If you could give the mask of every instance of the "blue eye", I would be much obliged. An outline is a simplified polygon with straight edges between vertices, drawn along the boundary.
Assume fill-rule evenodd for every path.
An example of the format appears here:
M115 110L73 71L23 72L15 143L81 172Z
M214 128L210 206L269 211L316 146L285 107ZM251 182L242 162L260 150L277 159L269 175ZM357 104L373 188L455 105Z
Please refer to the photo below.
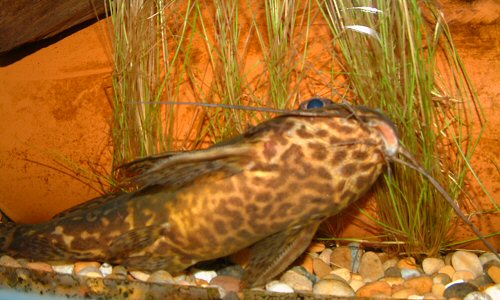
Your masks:
M324 102L320 99L318 98L315 98L311 99L307 102L306 109L309 109L320 108L324 106Z

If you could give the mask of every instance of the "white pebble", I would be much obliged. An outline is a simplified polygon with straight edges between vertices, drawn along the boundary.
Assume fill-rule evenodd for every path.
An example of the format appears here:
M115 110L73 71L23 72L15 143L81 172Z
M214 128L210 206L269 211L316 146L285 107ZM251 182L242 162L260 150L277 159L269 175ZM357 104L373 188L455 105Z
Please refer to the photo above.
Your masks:
M345 280L347 282L349 282L351 279L351 275L350 271L346 268L339 268L331 271L330 274L333 274L338 276Z
M463 299L464 300L493 300L488 294L477 291L467 294Z
M422 267L426 275L431 275L438 272L441 268L445 266L445 262L442 259L438 258L428 257L430 258L425 258L422 263Z
M67 264L63 265L53 265L52 267L55 272L61 274L73 274L74 266L73 264Z
M408 296L408 299L415 300L421 300L425 298L423 295L414 295L416 294Z
M217 273L214 271L199 271L193 274L196 279L200 279L203 280L207 282L210 282L213 278L217 276Z
M98 278L102 278L103 276L99 269L94 266L90 266L80 270L78 273L78 275L87 277Z
M107 263L103 263L99 268L99 269L103 276L110 276L108 275L112 274L113 267L109 264Z
M129 272L132 277L140 281L144 281L145 282L149 280L150 274L140 271L138 271L134 270Z
M294 290L288 285L279 281L275 280L272 281L266 284L266 290L270 292L287 293L294 293Z
M482 274L483 272L482 266L480 261L476 254L469 252L460 250L455 252L452 256L452 265L456 271L464 270L472 272L474 275L476 277Z
M484 292L489 295L492 299L500 299L500 283L485 289Z

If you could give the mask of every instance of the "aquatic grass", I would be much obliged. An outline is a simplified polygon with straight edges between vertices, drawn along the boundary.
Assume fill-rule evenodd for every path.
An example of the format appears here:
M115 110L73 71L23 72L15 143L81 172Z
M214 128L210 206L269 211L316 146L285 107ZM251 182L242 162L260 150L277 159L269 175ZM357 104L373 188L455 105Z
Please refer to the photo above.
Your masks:
M462 191L464 187L467 174L473 171L470 161L481 135L484 117L475 92L455 49L445 20L433 1L345 1L318 1L334 37L334 44L342 54L338 58L348 78L350 90L356 95L358 103L382 109L397 123L403 145L414 154L426 170L447 188L447 192L457 201L463 201ZM395 249L409 253L426 253L433 256L453 239L450 229L454 221L453 210L430 184L421 176L403 166L391 165L389 172L384 175L385 184L377 186L377 219L370 219L382 228L388 240L405 241ZM474 126L480 127L479 135L473 136Z
M166 97L171 101L176 101L190 56L189 50L180 51L189 41L191 37L187 29L190 25L191 0L181 6L177 1L165 1L135 0L131 1L109 0L109 15L112 23L110 27L114 54L113 94L113 143L114 147L113 166L115 167L139 157L151 155L171 150L174 146L175 115L177 110L175 106L166 107L158 102Z

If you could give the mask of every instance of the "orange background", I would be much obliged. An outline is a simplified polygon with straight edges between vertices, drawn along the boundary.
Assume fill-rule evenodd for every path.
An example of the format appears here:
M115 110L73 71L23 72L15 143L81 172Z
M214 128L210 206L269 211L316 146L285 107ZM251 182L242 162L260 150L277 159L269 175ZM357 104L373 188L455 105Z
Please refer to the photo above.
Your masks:
M7 66L0 67L0 128L2 135L0 142L0 208L10 217L18 222L40 222L48 219L58 212L99 195L98 191L85 184L85 179L79 179L57 162L61 157L85 167L103 173L109 171L112 147L110 138L111 106L109 96L111 92L112 53L107 36L106 21L100 21ZM473 162L476 170L494 199L500 196L500 172L494 165L500 163L498 156L500 145L500 104L496 101L500 94L500 5L493 0L467 2L461 1L447 1L445 8L457 48L476 88L488 121L486 129ZM477 217L472 218L484 233L499 231L500 217L490 215L478 221ZM493 205L478 188L474 183L467 191L478 200L482 209L491 209ZM366 234L357 221L346 226L344 236L358 236ZM467 228L458 233L459 240L473 235ZM498 249L499 238L493 241ZM481 247L477 242L474 246Z

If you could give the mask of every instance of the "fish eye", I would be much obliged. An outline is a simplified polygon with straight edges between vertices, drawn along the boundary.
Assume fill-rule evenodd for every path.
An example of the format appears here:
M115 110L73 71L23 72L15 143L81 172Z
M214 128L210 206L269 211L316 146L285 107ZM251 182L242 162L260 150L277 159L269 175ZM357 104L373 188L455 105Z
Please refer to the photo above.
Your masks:
M333 101L329 99L323 98L312 98L302 103L300 106L301 109L306 110L312 109L321 108L325 106L333 103Z

